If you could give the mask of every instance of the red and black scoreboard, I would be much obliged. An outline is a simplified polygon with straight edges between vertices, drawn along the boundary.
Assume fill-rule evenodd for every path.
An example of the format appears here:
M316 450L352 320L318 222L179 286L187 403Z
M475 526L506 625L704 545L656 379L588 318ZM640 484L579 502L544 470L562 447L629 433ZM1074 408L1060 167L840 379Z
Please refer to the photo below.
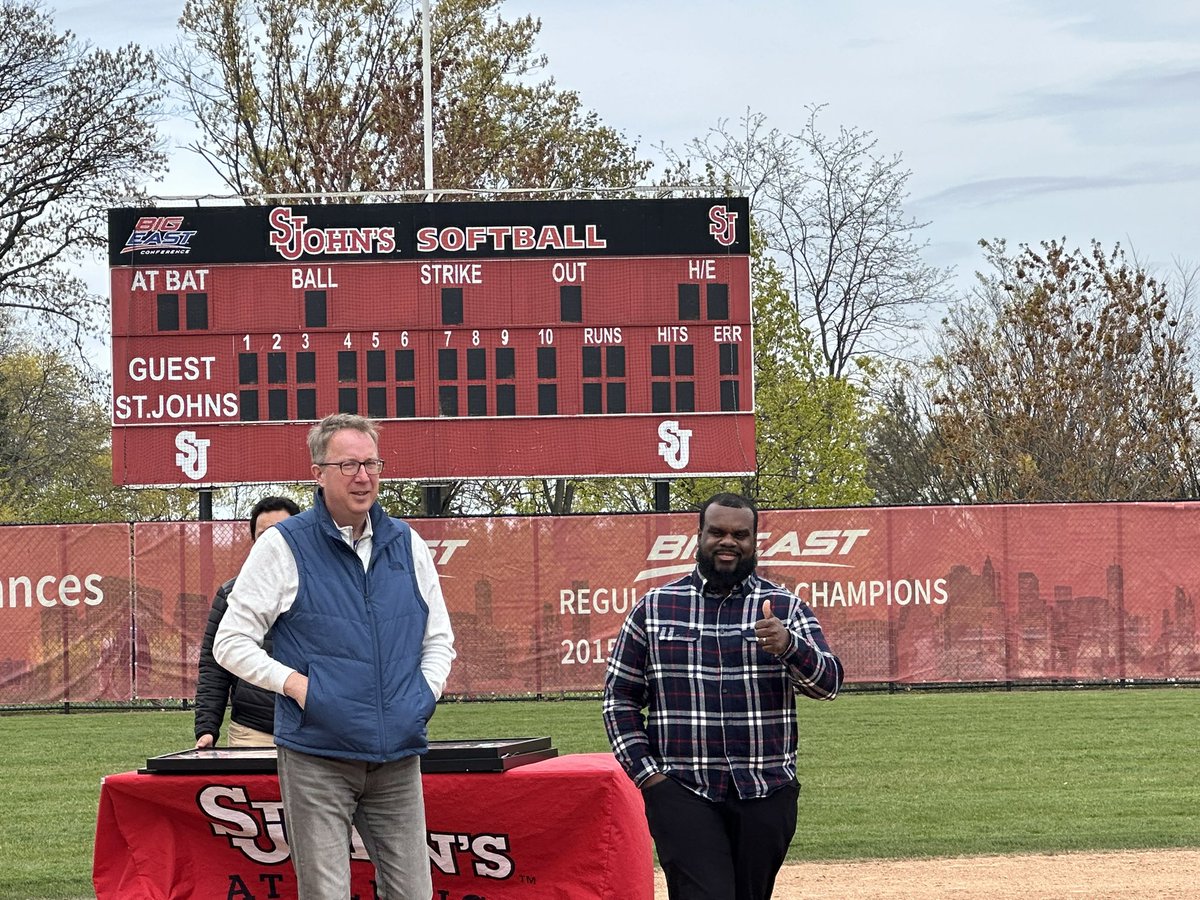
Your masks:
M684 199L146 208L109 210L113 365L113 467L117 484L208 486L249 482L300 482L311 478L304 436L312 422L332 412L351 412L380 420L385 477L422 479L606 476L687 477L755 471L748 202L728 197Z

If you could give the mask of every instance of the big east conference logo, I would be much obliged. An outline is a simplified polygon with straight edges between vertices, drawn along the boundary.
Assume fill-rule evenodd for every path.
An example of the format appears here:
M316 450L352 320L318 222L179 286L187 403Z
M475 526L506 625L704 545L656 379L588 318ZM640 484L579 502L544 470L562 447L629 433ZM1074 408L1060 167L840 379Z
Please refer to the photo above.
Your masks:
M870 529L818 529L805 533L793 530L781 533L759 532L756 541L756 552L760 570L816 567L848 569L856 568L849 561L833 561L848 556L858 543L870 534ZM649 566L636 575L635 582L689 573L693 568L699 535L693 532L680 534L661 534L657 536L646 557Z
M143 216L138 219L123 248L120 253L145 252L154 252L160 255L188 255L191 249L190 241L198 232L183 229L184 216Z

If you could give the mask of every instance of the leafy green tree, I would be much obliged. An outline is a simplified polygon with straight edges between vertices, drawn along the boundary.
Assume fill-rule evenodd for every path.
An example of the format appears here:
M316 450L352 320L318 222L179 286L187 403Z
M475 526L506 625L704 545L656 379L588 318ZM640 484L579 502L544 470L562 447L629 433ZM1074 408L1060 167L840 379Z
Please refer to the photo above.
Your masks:
M877 379L867 432L867 481L874 495L874 503L881 505L929 504L953 502L955 495L942 476L941 470L935 462L939 438L933 424L929 386L924 380L928 367L923 364L899 364Z
M94 50L68 32L56 32L52 17L38 2L0 0L0 327L30 324L42 339L64 340L82 353L107 324L107 299L90 293L77 272L79 263L107 245L106 210L140 193L162 170L166 160L159 148L155 120L158 111L159 87L152 56L132 44L116 51Z
M785 275L770 257L757 253L754 266L755 330L756 475L738 480L700 479L680 483L677 496L684 506L695 507L718 490L735 490L755 498L763 508L825 507L868 503L872 495L866 483L864 389L841 377L829 373L787 290Z
M420 6L391 0L187 0L180 19L182 39L170 59L171 79L202 135L192 147L238 195L417 191L424 188ZM624 138L583 107L577 95L538 75L547 61L534 48L541 23L529 15L509 22L500 15L501 0L442 0L431 5L434 185L441 189L582 188L635 185L650 167Z
M1043 242L1038 250L1026 244L1010 256L1003 241L981 242L993 271L981 279L978 299L953 312L943 326L940 351L933 360L932 430L936 438L933 460L956 500L963 502L1008 501L1139 500L1196 496L1196 441L1200 412L1195 388L1191 317L1175 312L1164 284L1128 262L1119 246L1108 253L1095 241L1088 252L1066 250L1065 241Z
M0 522L44 522L48 523L179 519L194 511L196 500L194 492L179 490L129 491L112 483L109 415L107 407L80 369L60 352L16 348L0 358L0 417L6 425L0 432Z

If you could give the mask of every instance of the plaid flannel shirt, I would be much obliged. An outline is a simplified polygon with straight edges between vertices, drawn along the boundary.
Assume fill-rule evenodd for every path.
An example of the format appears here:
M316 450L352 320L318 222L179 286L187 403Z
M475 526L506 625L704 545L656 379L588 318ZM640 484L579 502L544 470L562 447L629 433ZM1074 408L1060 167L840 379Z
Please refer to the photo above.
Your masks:
M638 786L656 772L664 773L705 798L720 802L732 793L743 799L764 797L796 778L797 735L795 693L818 699L834 700L843 680L843 666L830 650L818 622L808 605L781 587L751 574L724 599L706 594L698 569L688 576L649 592L637 602L619 633L607 668L603 705L605 727L619 762ZM777 658L756 644L754 626L768 597L774 612L791 634L791 647Z

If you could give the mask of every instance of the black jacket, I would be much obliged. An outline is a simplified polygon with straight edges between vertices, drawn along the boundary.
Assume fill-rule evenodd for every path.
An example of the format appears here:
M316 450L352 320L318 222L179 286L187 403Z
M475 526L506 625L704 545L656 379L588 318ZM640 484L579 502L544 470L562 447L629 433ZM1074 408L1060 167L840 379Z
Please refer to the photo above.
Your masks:
M200 651L198 677L195 700L195 735L197 739L204 734L212 734L215 743L218 738L227 703L231 703L231 720L241 725L270 734L274 731L275 694L240 680L216 663L212 652L215 635L227 608L228 598L234 584L234 579L230 579L219 588L214 597ZM264 642L264 650L271 652L271 638L268 634Z

